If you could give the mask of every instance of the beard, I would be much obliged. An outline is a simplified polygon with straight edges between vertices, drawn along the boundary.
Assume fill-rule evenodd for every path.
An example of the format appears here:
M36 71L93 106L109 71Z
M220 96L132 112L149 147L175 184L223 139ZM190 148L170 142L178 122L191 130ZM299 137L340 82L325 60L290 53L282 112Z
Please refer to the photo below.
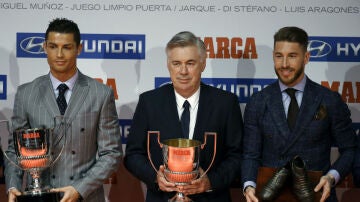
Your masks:
M275 72L278 78L281 82L287 86L293 86L297 84L300 80L300 76L301 78L304 73L304 69L305 65L303 63L300 68L296 70L295 71L293 76L291 77L282 77L281 73L278 72L282 70L280 69L290 69L290 67L286 68L280 68L279 70L275 68Z

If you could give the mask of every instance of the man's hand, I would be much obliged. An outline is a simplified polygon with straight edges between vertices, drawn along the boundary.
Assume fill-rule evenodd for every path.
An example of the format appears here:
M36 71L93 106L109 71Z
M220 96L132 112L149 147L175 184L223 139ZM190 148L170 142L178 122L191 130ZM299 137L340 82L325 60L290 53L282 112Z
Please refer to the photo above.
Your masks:
M211 184L209 179L206 174L202 177L192 181L189 185L178 186L179 190L186 195L190 195L202 193L207 191L211 189ZM199 172L201 177L202 176L204 172L200 167Z
M247 186L245 190L244 191L244 195L246 199L247 202L258 202L258 200L256 196L255 195L255 188L251 186Z
M14 202L16 201L16 197L21 195L21 192L15 188L11 188L10 190L9 188L8 197L8 202Z
M323 176L320 178L320 182L317 185L314 190L316 192L320 191L322 188L322 196L320 200L320 202L324 202L330 195L331 187L333 184L335 180L335 178L330 174L326 174L328 175Z
M80 196L80 195L76 189L72 186L68 186L64 187L51 189L51 192L63 192L64 194L60 202L77 202L79 200Z
M178 191L178 189L175 184L175 183L170 182L165 179L164 172L165 167L162 164L159 168L159 171L157 173L157 182L160 190L165 192L169 192Z

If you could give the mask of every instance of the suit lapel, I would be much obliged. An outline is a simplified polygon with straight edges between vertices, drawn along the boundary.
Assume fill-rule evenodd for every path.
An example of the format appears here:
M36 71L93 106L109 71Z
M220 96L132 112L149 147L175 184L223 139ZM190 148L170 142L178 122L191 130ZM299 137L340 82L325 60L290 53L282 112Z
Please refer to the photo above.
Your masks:
M280 87L278 82L275 83L275 84L270 87L273 89L269 89L270 94L267 95L265 99L266 99L266 106L270 113L276 125L280 132L280 134L284 139L288 139L290 131L288 125L284 108L282 100L282 94L280 90Z
M212 114L213 105L213 101L211 96L207 96L209 95L208 88L206 85L201 84L200 88L200 93L198 109L196 121L194 130L194 134L193 138L202 142L205 134L201 134L199 133L204 130L201 130L207 125L208 119ZM212 131L207 131L210 132Z
M306 127L314 118L314 116L320 104L322 99L322 95L317 92L313 86L313 82L309 79L307 77L307 82L304 91L303 97L301 103L300 109L295 126L294 131L293 138L285 149L283 153L287 152L297 141L301 136L303 132L303 131Z
M166 139L179 138L183 137L182 134L181 123L179 119L177 108L177 105L173 85L167 85L162 92L162 96L157 97L161 100L156 100L161 103L160 104L159 106L161 107L160 111L162 112L162 116L165 120L164 121L166 124L167 131L166 129L161 135L161 139Z
M89 89L89 85L85 75L84 75L79 71L78 79L77 80L74 86L72 94L70 98L68 106L65 112L65 116L68 118L70 123L74 117L75 118L77 114L84 102L87 95L88 95Z
M45 108L51 116L52 117L54 117L60 114L60 112L57 104L56 101L55 95L52 84L50 80L50 76L49 74L43 77L45 78L41 81L39 88L39 93L43 99L41 99L45 107Z

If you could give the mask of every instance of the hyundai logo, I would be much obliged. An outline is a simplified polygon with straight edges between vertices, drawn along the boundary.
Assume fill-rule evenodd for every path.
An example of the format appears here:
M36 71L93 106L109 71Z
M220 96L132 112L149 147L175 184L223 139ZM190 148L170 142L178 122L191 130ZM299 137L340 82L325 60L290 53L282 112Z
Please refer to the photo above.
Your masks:
M22 50L28 53L35 54L42 54L44 53L43 44L44 40L45 42L45 38L43 37L29 37L24 39L20 42L20 46Z
M308 45L308 49L310 53L310 57L317 58L323 57L329 54L330 54L331 50L332 50L331 46L327 43L323 41L317 40L310 40Z

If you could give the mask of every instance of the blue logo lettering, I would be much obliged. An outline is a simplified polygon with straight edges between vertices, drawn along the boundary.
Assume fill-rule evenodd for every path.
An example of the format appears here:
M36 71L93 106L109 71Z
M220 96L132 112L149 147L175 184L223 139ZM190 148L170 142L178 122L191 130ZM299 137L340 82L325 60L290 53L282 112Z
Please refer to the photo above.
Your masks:
M360 37L319 37L313 36L309 38L308 50L310 53L310 61L320 61L343 62L360 62Z
M79 58L106 59L145 59L145 35L138 35L116 34L81 34L81 41L83 48ZM45 40L45 37L43 33L17 33L17 57L44 58L46 58L46 55L43 49L42 45Z
M202 82L220 89L231 92L237 95L239 100L239 103L248 103L249 99L252 94L261 90L270 84L276 81L276 79L260 79L238 78L202 78ZM156 88L161 86L172 81L167 77L158 77L156 78L155 79L155 86Z
M5 75L0 75L0 100L6 100L7 98L7 76Z

